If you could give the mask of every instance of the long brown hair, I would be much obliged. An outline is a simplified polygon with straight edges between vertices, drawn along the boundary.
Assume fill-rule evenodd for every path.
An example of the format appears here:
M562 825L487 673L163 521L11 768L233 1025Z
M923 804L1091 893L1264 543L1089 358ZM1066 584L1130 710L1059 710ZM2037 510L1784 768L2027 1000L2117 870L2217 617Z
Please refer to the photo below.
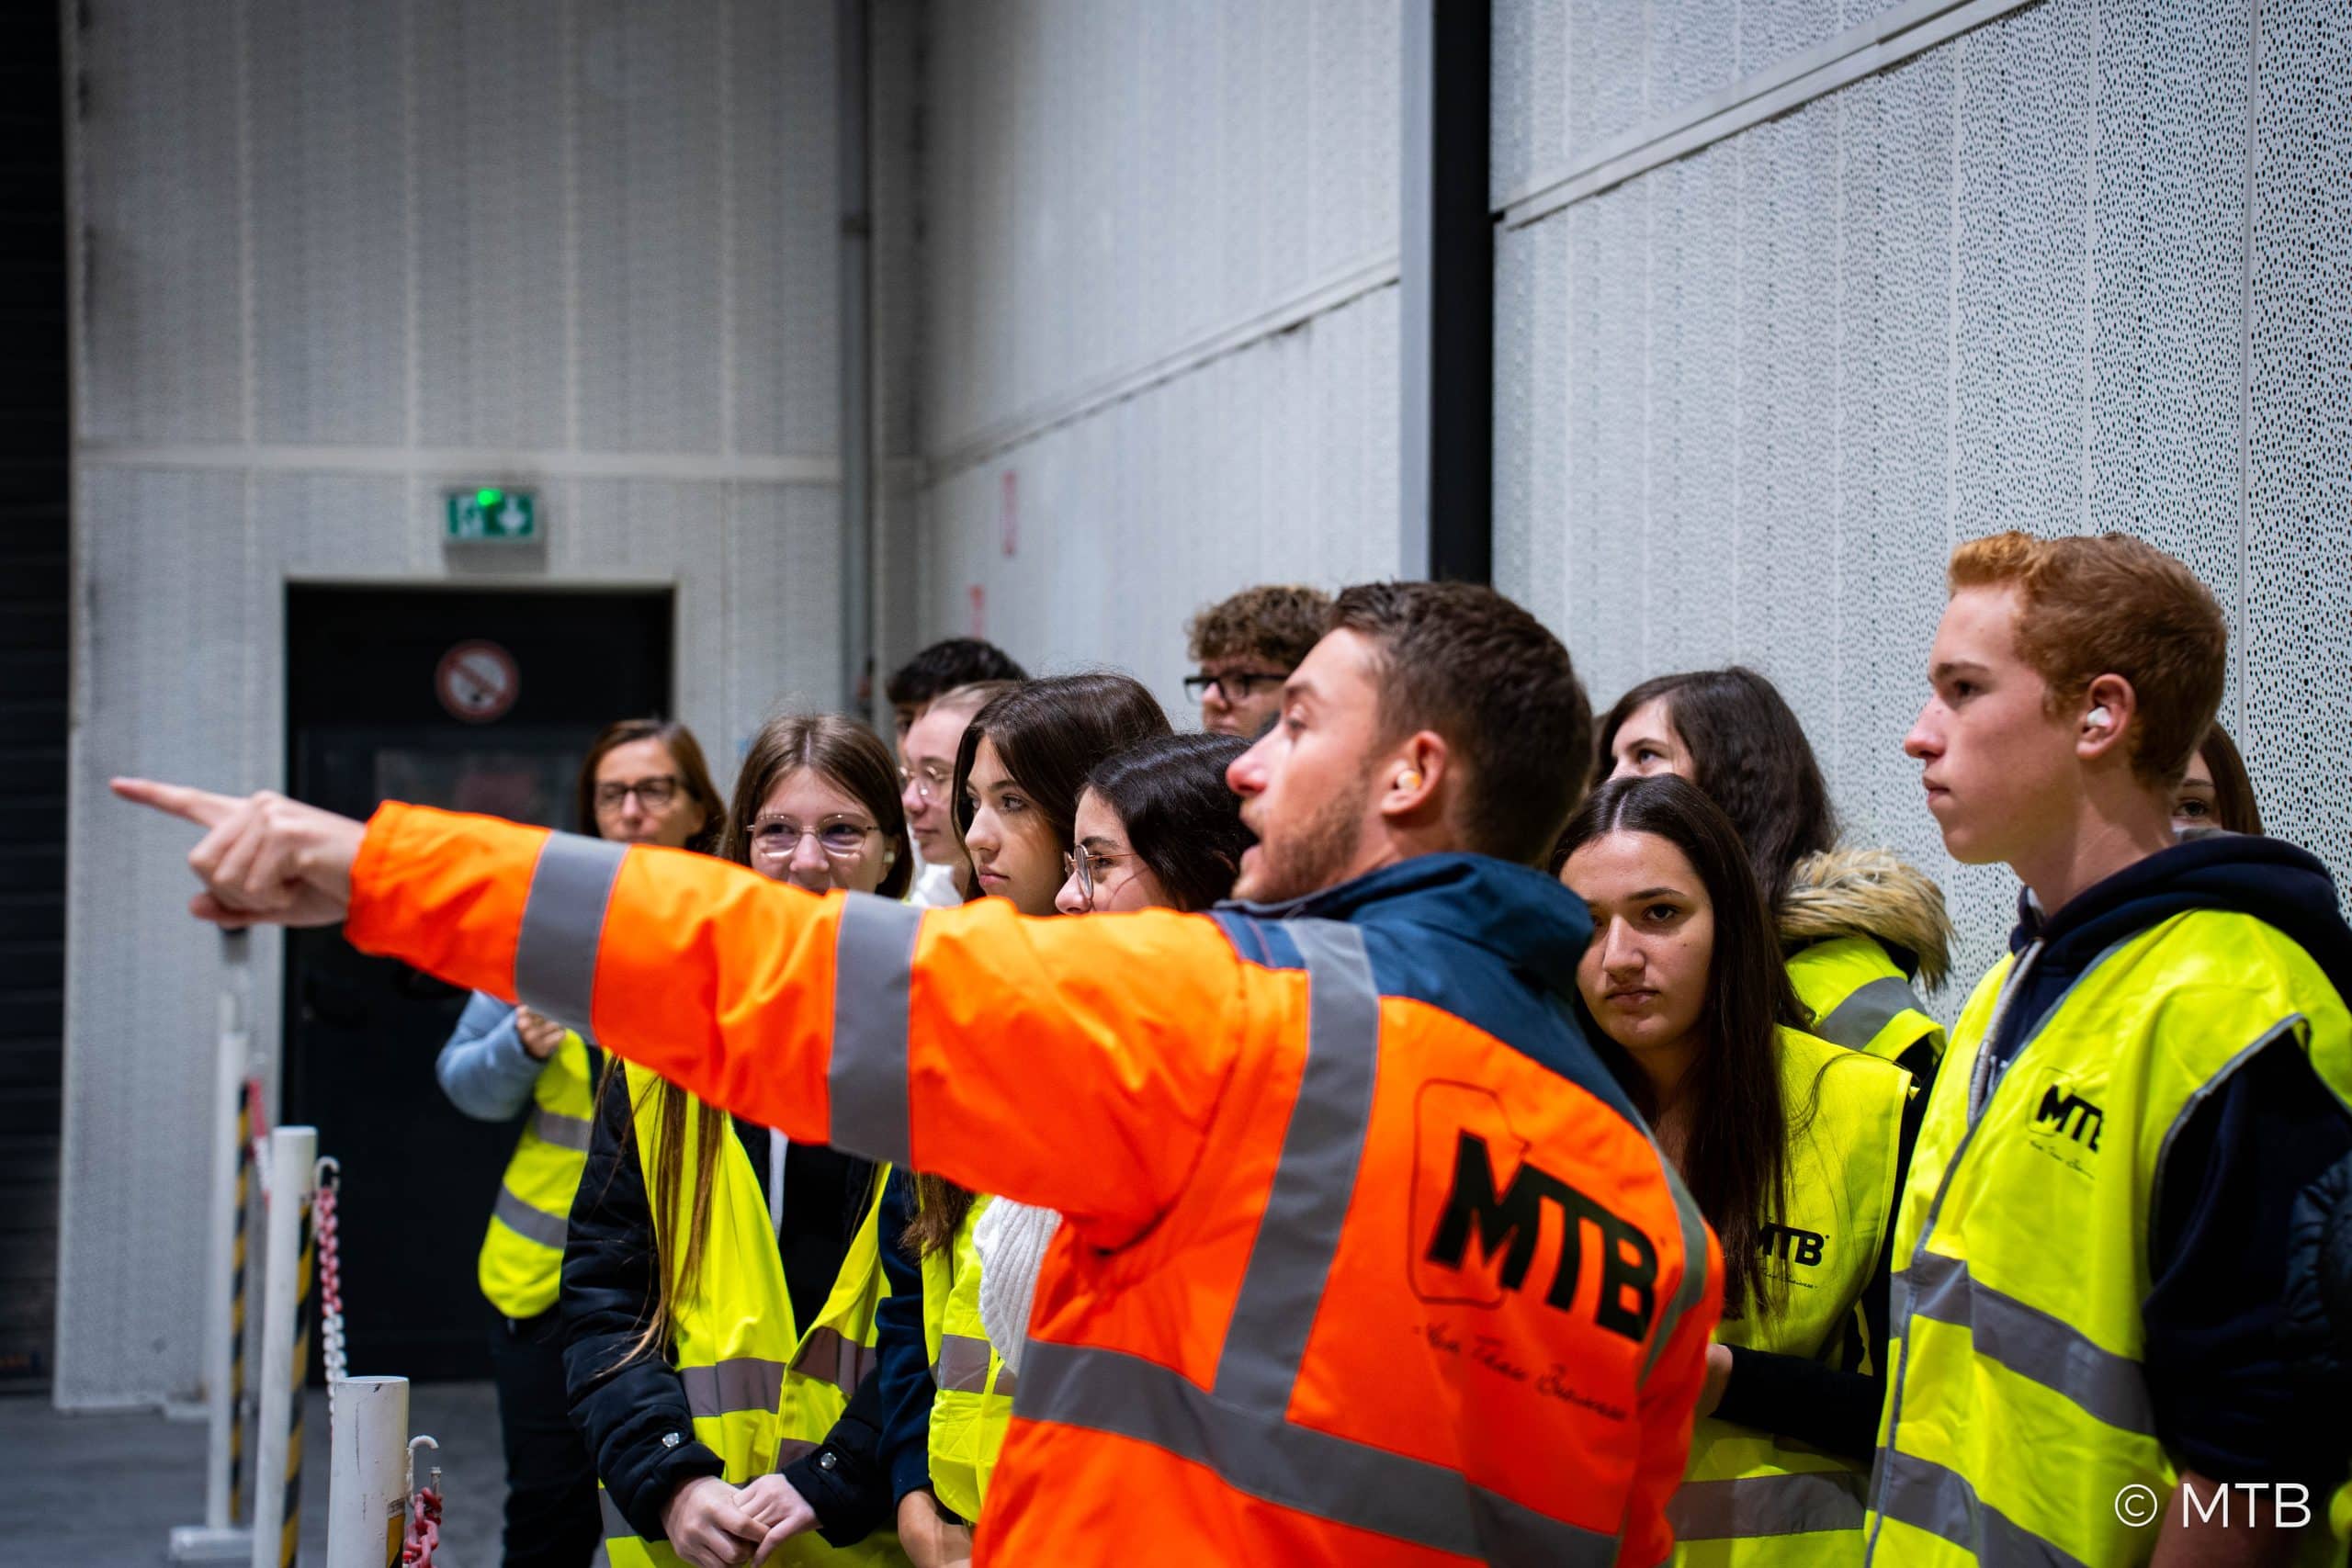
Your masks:
M895 854L876 892L893 898L902 896L910 878L912 859L892 754L874 732L856 721L832 715L794 715L771 719L754 737L739 773L733 802L724 819L720 858L750 865L750 824L762 802L784 776L806 767L856 798L873 816ZM645 1174L657 1258L661 1261L652 1313L626 1359L658 1352L666 1345L675 1321L673 1303L699 1295L720 1150L732 1132L726 1112L662 1078L648 1087L657 1098L656 1168ZM684 1158L690 1101L695 1157L689 1188ZM676 1232L684 1211L685 1232L682 1244Z
M578 774L575 792L575 808L579 832L592 836L601 836L594 804L597 769L604 756L621 746L643 740L657 740L669 750L678 769L681 785L691 802L704 812L704 824L684 847L703 853L715 853L724 825L722 803L695 734L682 722L649 717L620 720L607 727L590 746Z
M1019 781L1065 850L1072 840L1076 807L1090 772L1099 763L1135 742L1172 732L1164 712L1140 682L1115 672L1091 672L1028 681L995 696L975 715L959 742L951 795L951 812L960 840L975 815L966 795L978 742L985 739L994 746L1008 775ZM972 1204L974 1194L940 1176L920 1172L915 1175L917 1210L904 1234L904 1244L922 1258L949 1247Z
M1722 810L1747 852L1768 908L1777 910L1788 892L1792 867L1807 855L1829 850L1838 840L1838 822L1818 761L1798 718L1770 681L1750 668L1736 667L1657 676L1627 691L1604 717L1596 735L1597 767L1603 777L1613 768L1614 736L1636 710L1653 700L1663 699L1669 722L1688 752L1693 783Z
M1705 793L1676 775L1607 780L1585 800L1562 837L1560 863L1587 842L1618 831L1653 835L1677 846L1698 873L1712 905L1714 932L1701 1022L1707 1043L1691 1066L1685 1092L1691 1107L1679 1170L1703 1216L1721 1239L1724 1265L1724 1315L1736 1317L1752 1303L1768 1314L1778 1310L1779 1296L1762 1266L1763 1228L1784 1215L1787 1156L1792 1135L1781 1092L1778 1027L1802 1027L1802 1018L1753 868L1729 818ZM1587 1018L1587 1035L1637 1108L1654 1122L1659 1110L1652 1086L1627 1053Z

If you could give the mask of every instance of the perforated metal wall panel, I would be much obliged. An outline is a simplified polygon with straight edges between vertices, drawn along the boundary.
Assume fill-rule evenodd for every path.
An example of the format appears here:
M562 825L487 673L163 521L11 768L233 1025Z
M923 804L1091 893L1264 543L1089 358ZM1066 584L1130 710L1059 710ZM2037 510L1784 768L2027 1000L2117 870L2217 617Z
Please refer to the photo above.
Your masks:
M925 338L921 402L927 467L922 601L925 637L967 630L977 588L988 633L1037 668L1110 661L1148 680L1181 718L1184 622L1199 604L1269 578L1332 582L1396 570L1399 9L1348 0L1243 0L1186 8L1140 0L995 1L932 6L927 63ZM1006 554L1007 474L1018 541Z
M2341 7L2268 4L2255 7L2042 0L1628 178L1498 229L1497 579L1563 631L1600 704L1648 674L1744 660L1775 679L1812 734L1853 839L1889 844L1943 880L1963 934L1962 976L1987 965L2011 922L2016 884L2001 868L1959 868L1945 856L1900 741L1918 706L1951 543L2010 525L2047 534L2128 529L2177 554L2211 585L2231 618L2234 655L2225 711L2246 749L2269 827L2352 874L2344 793L2352 754L2352 543L2340 412L2352 398L2352 333L2340 277L2352 246L2352 47ZM1884 7L1696 1L1633 7L1498 0L1493 187L1500 209L1678 123L1680 110L1811 50L1819 61Z
M67 78L87 85L70 153L78 252L75 739L71 763L68 1039L57 1398L70 1406L140 1404L191 1393L199 1375L201 1315L187 1309L203 1264L209 1052L220 973L217 940L184 917L186 832L107 802L105 778L131 772L240 789L284 782L283 600L288 580L493 585L674 584L676 705L723 773L767 712L839 691L835 129L832 0L707 0L650 7L592 0L421 0L412 6L263 0L198 9L152 0L84 7ZM548 542L537 555L467 558L441 543L441 490L490 479L535 486ZM277 1040L279 946L264 936L254 952L258 1036Z

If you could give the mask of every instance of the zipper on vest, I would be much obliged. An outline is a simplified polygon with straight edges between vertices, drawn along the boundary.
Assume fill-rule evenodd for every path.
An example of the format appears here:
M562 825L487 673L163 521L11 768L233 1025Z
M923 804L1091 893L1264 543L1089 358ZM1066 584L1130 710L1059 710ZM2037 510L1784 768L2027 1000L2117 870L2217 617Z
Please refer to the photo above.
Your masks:
M2013 1050L1996 1065L1994 1050L2013 1005L2044 945L2039 938L2030 944L2013 968L1999 995L1973 1066L1968 1120L1973 1130L2002 1077L2015 1062L2019 1052ZM1953 1164L1958 1164L1956 1149Z

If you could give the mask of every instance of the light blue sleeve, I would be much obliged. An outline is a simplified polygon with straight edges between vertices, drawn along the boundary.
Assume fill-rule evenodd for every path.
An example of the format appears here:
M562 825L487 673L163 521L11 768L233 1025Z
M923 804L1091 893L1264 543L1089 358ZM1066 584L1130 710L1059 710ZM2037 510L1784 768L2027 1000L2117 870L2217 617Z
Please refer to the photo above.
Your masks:
M435 1064L436 1077L447 1100L468 1117L501 1122L514 1117L529 1102L535 1084L546 1064L526 1052L519 1037L513 1006L481 992L471 996L449 1040L443 1045Z

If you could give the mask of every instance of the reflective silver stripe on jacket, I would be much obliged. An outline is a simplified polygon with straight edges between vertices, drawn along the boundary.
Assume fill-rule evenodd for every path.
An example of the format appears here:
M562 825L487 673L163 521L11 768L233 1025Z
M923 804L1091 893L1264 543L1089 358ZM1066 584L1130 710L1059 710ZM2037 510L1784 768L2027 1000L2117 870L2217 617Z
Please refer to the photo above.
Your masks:
M1678 1290L1654 1324L1650 1347L1645 1358L1641 1381L1645 1383L1687 1313L1703 1298L1707 1279L1709 1233L1702 1213L1673 1164L1660 1149L1657 1154L1658 1164L1675 1207L1680 1234L1683 1273Z
M877 1353L873 1348L859 1344L831 1327L821 1325L809 1330L791 1366L795 1374L836 1387L845 1395L853 1394L876 1364Z
M590 1146L594 1123L589 1118L572 1116L540 1107L535 1110L529 1124L532 1132L543 1142L570 1150L586 1152Z
M784 1362L765 1358L736 1357L714 1364L683 1367L678 1372L691 1415L705 1417L744 1412L778 1412L787 1369ZM851 1341L828 1326L812 1330L790 1367L792 1373L837 1387L844 1395L853 1393L873 1360L874 1352Z
M1968 1330L1973 1352L2064 1397L2089 1415L2111 1426L2151 1438L2155 1436L2152 1403L2141 1362L2101 1348L2059 1318L1973 1280L1964 1259L1922 1251L1905 1272L1904 1301L1909 1317L1922 1317Z
M1308 1515L1429 1548L1515 1568L1604 1568L1617 1558L1615 1539L1541 1515L1477 1486L1452 1468L1225 1404L1176 1371L1121 1352L1032 1339L1023 1353L1023 1389L1015 1412L1023 1417L1133 1438L1208 1468L1237 1492Z
M990 1345L986 1339L943 1334L938 1360L931 1367L934 1384L941 1392L988 1393L988 1376L991 1354ZM995 1393L1010 1397L1017 1392L1017 1380L1011 1367L1001 1368Z
M624 1517L607 1489L600 1485L597 1494L604 1532L606 1540L634 1539L638 1532Z
M1306 1058L1265 1208L1224 1341L1214 1385L1217 1401L1276 1418L1286 1413L1312 1325L1325 1292L1362 1157L1378 1067L1379 999L1360 931L1336 922L1297 921L1285 927L1304 958L1310 979Z
M1957 1472L1907 1452L1881 1450L1879 1472L1874 1480L1877 1509L1884 1516L1939 1537L1970 1552L1978 1563L2006 1568L2087 1568L2081 1560L2026 1530L1981 1500L1967 1481Z
M908 1164L910 1137L908 1100L910 1005L914 951L922 911L873 895L846 894L839 923L829 1080L831 1144L896 1165Z
M1854 1471L1833 1471L1757 1475L1682 1483L1669 1500L1667 1514L1677 1541L1727 1540L1860 1529L1865 1517L1862 1496L1867 1478Z
M1865 1050L1882 1031L1905 1011L1926 1011L1911 985L1898 976L1885 976L1861 985L1814 1026L1814 1034L1852 1050Z
M763 1358L740 1357L712 1364L679 1368L678 1374L690 1413L697 1418L745 1412L774 1413L779 1410L786 1367L783 1362Z
M528 1240L560 1250L565 1244L568 1232L567 1216L549 1214L532 1206L503 1184L493 1203L494 1217Z
M1120 1351L1032 1340L1024 1352L1018 1416L1133 1438L1208 1468L1235 1491L1307 1515L1460 1556L1527 1568L1603 1568L1617 1557L1617 1539L1549 1517L1473 1483L1456 1469L1290 1422L1286 1414L1357 1180L1378 1064L1380 1000L1359 931L1338 921L1286 920L1309 977L1307 1061L1210 1392L1170 1369Z
M594 975L605 912L626 847L620 843L559 832L547 839L536 867L518 933L514 960L514 983L519 1002L585 1033L592 1028Z

